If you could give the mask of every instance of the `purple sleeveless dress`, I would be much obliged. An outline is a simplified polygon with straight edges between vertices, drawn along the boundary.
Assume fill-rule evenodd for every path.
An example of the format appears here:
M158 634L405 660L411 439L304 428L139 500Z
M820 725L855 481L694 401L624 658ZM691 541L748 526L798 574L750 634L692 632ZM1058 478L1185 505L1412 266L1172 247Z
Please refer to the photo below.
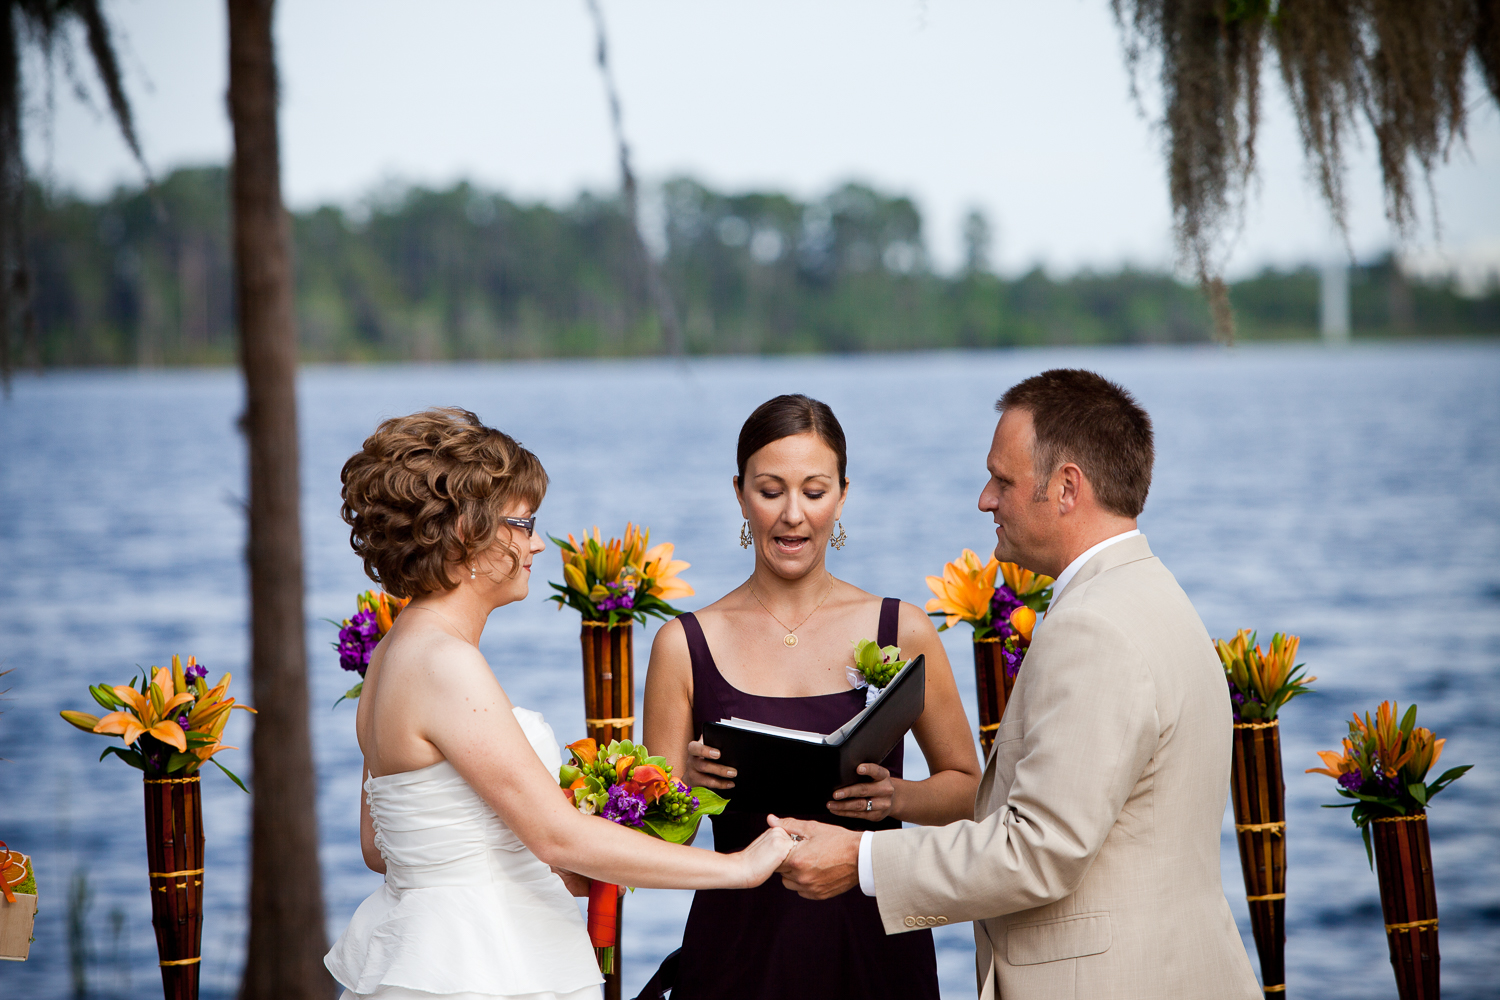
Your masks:
M777 874L758 887L746 890L701 890L696 893L686 925L673 1000L768 1000L791 997L939 1000L934 943L929 929L887 937L875 901L856 888L826 901L806 900L784 887ZM733 716L808 731L832 732L864 707L864 691L853 690L811 697L776 697L752 695L732 687L718 670L697 619L690 612L681 616L692 662L694 733L702 733L705 723ZM764 813L735 812L731 790L728 810L712 820L716 852L727 853L742 849L766 829ZM883 646L897 644L899 600L887 597L882 603L877 641ZM857 829L899 829L900 821L844 820L825 810L819 815L799 817ZM899 744L881 764L898 777L902 774L903 747Z

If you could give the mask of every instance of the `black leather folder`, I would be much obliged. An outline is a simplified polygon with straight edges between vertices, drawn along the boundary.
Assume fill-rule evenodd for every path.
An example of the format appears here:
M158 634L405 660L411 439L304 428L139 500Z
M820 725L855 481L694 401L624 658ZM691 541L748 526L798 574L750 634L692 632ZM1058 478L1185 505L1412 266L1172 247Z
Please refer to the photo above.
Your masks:
M736 768L735 787L725 792L732 812L768 812L791 816L828 816L826 805L835 789L870 780L855 771L861 763L880 762L897 746L921 715L925 704L925 657L919 655L905 665L876 701L833 735L787 730L737 719L707 723L703 742L721 751L720 763Z

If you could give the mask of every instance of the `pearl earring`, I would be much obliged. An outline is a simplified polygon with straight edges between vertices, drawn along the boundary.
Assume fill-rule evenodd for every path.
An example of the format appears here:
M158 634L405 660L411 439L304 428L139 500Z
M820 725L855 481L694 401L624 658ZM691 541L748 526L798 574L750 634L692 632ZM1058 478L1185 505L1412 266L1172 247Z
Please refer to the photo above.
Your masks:
M471 570L470 577L471 581L477 579L477 564L471 564L470 568Z

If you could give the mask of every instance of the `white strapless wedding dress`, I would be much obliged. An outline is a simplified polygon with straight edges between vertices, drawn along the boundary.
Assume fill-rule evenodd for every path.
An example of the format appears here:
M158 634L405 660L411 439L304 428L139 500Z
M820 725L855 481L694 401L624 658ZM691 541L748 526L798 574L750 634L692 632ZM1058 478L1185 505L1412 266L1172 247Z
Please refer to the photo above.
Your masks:
M360 904L349 926L325 958L326 966L346 991L341 1000L404 1000L522 998L526 1000L599 1000L601 978L582 916L560 878L536 857L446 760L419 770L369 778L364 786L375 829L375 843L386 863L385 885ZM515 707L515 716L543 763L554 773L561 763L561 752L552 730L538 713Z

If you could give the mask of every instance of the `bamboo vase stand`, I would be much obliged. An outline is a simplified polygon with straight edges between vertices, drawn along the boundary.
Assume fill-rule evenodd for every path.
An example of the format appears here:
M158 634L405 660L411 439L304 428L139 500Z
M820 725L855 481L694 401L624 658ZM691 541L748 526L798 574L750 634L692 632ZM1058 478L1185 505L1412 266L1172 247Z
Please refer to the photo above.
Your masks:
M156 935L165 1000L198 1000L203 913L204 846L200 775L144 780L147 852L153 927Z
M1400 1000L1437 1000L1440 994L1438 917L1427 816L1424 811L1406 816L1375 818L1371 823L1372 842L1388 945Z
M1263 991L1269 996L1285 996L1285 913L1286 877L1285 798L1278 721L1236 723L1233 728L1232 793L1236 834L1252 928L1260 963Z
M979 709L979 735L981 747L981 763L987 760L1013 688L1014 679L1005 672L1000 639L996 637L982 638L976 637L973 642L976 684Z
M613 740L632 739L634 721L633 626L630 622L610 626L603 622L583 621L581 631L585 720L588 734L602 746ZM605 975L604 1000L621 1000L623 897L617 909L613 971Z

